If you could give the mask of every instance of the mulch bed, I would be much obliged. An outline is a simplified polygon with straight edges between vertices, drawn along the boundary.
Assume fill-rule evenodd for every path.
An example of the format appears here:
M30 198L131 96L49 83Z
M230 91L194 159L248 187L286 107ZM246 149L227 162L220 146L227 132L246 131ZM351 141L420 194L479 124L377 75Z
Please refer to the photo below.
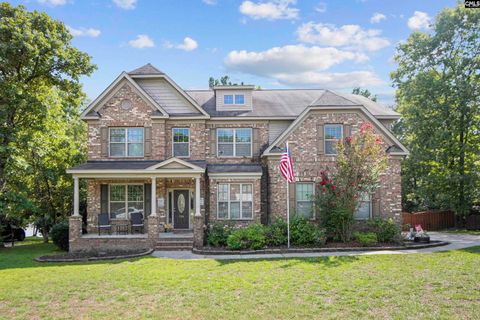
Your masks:
M273 248L269 248L258 250L230 250L226 248L206 247L200 249L193 249L192 252L197 254L220 255L245 254L257 254L302 253L327 252L363 251L397 250L422 249L431 247L444 246L450 244L449 242L441 241L432 241L429 243L417 243L406 241L402 244L393 244L395 243L380 244L370 247L362 247L359 243L355 242L346 243L334 242L327 243L324 247L291 247L289 250L286 246Z
M48 255L35 258L36 261L41 262L64 262L93 261L104 260L123 259L134 258L143 256L151 254L154 249L150 249L146 251L123 251L100 253L68 253L53 255Z

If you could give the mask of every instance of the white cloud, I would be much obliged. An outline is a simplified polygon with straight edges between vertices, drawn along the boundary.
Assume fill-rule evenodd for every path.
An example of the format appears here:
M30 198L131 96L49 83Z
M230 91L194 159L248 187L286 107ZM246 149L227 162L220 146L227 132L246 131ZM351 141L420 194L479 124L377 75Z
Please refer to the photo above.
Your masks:
M192 51L198 48L198 42L193 39L189 37L185 37L182 44L173 44L169 42L165 42L164 46L167 48L174 48L186 51Z
M38 3L47 5L52 6L61 6L67 4L67 0L37 0L38 2Z
M154 42L149 36L144 34L139 34L141 35L137 35L137 38L128 42L129 45L135 48L141 49L144 48L148 48L153 47L155 46Z
M297 30L297 35L299 40L306 43L339 47L352 48L360 50L375 51L390 45L390 43L386 38L380 37L381 33L381 30L372 29L364 30L358 25L344 25L339 28L333 25L320 23L309 22L300 26Z
M374 13L372 17L370 19L370 23L379 23L383 20L386 20L387 18L384 14L380 13Z
M217 0L202 0L203 2L204 3L208 5L215 5L217 4Z
M371 87L383 85L383 81L373 72L369 71L358 71L338 73L308 71L306 72L291 74L280 74L276 75L277 82L290 86L319 87L333 89L343 89L357 87Z
M238 10L243 14L251 18L256 20L261 19L273 20L284 19L297 19L299 15L299 9L289 6L295 4L297 0L273 0L266 2L261 2L255 3L251 1L243 1Z
M427 13L419 11L415 11L413 16L408 19L408 27L413 30L428 29L431 22L431 19Z
M332 47L324 48L315 46L311 47L307 47L303 45L288 45L281 47L275 47L262 52L235 51L231 51L225 59L225 65L231 69L260 76L273 76L280 74L288 73L288 74L305 72L313 70L325 70L336 64L346 61L362 62L368 60L367 56L363 54L340 50Z
M77 29L67 25L67 27L71 34L76 37L83 37L81 36L88 37L98 37L101 33L101 31L97 29L91 28L85 28L81 27Z
M137 0L113 0L113 3L120 8L127 10L130 10L135 9L137 2Z
M313 9L316 11L320 13L323 13L327 11L327 4L324 2L319 2L315 8Z

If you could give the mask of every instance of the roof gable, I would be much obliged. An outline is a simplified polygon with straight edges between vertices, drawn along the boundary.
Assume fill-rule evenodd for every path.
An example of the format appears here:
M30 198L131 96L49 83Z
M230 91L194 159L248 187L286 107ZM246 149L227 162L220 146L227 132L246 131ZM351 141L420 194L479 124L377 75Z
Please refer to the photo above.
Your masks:
M160 75L165 73L158 69L156 67L149 63L147 63L147 64L143 66L128 72L129 75L138 75L155 74Z
M83 111L81 115L81 119L88 119L97 118L100 116L95 112L99 110L103 107L103 102L107 101L121 88L121 84L125 82L129 83L133 89L145 102L160 113L159 117L165 118L169 117L168 113L156 102L126 73L122 72L95 100L91 102L89 106Z
M145 169L148 170L159 170L172 169L179 170L183 169L188 171L199 172L203 172L206 170L196 165L178 158L174 157L173 157L169 159L156 164Z

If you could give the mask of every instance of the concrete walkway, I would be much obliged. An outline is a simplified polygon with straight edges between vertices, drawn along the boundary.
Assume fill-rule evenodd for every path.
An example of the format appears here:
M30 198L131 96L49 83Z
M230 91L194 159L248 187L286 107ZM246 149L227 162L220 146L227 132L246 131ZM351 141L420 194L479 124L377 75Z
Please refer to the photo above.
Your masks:
M451 244L446 246L409 250L375 251L333 252L303 253L266 254L243 254L221 255L205 255L195 254L189 251L154 251L151 255L161 258L167 258L184 260L209 259L223 260L234 259L256 259L279 258L313 257L334 256L372 255L377 254L402 254L425 253L461 249L474 246L480 246L480 236L476 236L463 234L456 234L436 232L429 232L432 240L449 241Z

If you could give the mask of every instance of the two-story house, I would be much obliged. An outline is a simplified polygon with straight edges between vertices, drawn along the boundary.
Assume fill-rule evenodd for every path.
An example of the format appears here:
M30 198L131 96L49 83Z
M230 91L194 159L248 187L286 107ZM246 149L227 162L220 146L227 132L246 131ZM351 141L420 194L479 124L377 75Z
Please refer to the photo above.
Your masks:
M372 203L370 195L365 196L356 216L360 221L376 216L400 218L401 205L400 161L408 152L389 130L389 126L400 117L398 113L362 96L312 89L267 90L245 85L219 86L209 90L183 90L167 74L148 64L130 72L123 72L88 107L80 116L88 124L88 161L69 170L75 180L74 213L70 220L70 243L72 251L147 248L158 248L164 226L170 225L176 230L192 230L194 246L202 246L205 228L217 220L244 225L254 222L268 223L275 217L286 217L287 195L286 184L279 174L278 163L287 139L294 163L296 183L291 185L289 192L290 211L313 220L319 219L312 200L319 177L319 171L335 165L335 142L356 132L364 121L372 123L376 131L383 136L385 150L388 154L388 171L381 177L380 187L375 196L379 200ZM79 179L85 179L87 184L87 234L81 234L82 224L79 212ZM140 214L146 226L138 233L131 234L132 216ZM188 240L187 232L181 240Z

